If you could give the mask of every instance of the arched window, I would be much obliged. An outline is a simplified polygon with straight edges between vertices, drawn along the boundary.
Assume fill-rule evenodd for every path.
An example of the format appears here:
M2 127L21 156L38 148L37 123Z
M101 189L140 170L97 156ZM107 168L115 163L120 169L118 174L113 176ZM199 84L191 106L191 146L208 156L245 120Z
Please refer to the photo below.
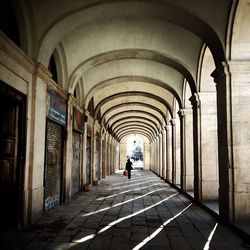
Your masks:
M57 84L58 82L57 69L54 55L52 55L50 59L49 65L48 68L52 75L52 78Z

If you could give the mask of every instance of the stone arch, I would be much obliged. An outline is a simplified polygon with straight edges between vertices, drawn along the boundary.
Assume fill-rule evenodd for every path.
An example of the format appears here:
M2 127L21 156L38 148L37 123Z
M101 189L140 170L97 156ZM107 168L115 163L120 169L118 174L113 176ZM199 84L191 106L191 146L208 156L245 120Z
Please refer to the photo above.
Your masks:
M156 14L158 19L161 14L163 20L180 26L186 29L195 34L208 44L213 54L216 59L216 63L224 60L224 53L223 46L220 41L220 39L214 30L207 23L197 16L193 15L185 9L173 4L158 2L157 6L153 6L151 2L143 2L144 10L147 6L151 13L153 19ZM83 15L85 18L85 24L92 22L91 15L96 17L99 12L106 13L103 9L110 8L109 4L113 4L117 1L112 1L111 3L93 4L82 7L68 14L56 19L47 29L44 33L40 40L41 41L41 45L38 52L37 59L47 66L46 52L50 48L52 52L59 41L64 37L70 32L75 29L81 24L80 20L83 20ZM127 8L131 8L131 11L126 11L129 13L133 13L134 4L126 5L126 1L121 3L115 3L119 6L118 10L122 10L126 7ZM119 11L111 14L114 15L120 15ZM105 18L112 18L109 16L105 16ZM60 36L57 35L59 30ZM95 16L93 12L96 14ZM196 25L192 24L196 23Z
M250 1L248 0L244 1L242 0L238 0L240 1L235 1L233 2L238 2L236 7L236 4L233 5L232 12L232 16L233 14L235 19L231 18L231 23L230 24L228 33L229 33L228 38L229 42L230 40L232 41L228 43L229 49L228 47L229 53L229 59L234 60L250 60L250 35L249 31L250 21L250 14L249 16L250 8ZM230 33L230 27L232 31Z
M71 92L79 77L81 77L82 73L86 71L92 67L111 61L117 60L132 59L140 59L151 60L155 62L160 63L172 67L184 76L187 80L193 93L196 92L196 87L194 79L192 75L184 65L176 59L172 58L168 55L162 54L161 52L144 49L122 49L110 51L96 55L79 64L77 68L73 71L69 79L69 92Z

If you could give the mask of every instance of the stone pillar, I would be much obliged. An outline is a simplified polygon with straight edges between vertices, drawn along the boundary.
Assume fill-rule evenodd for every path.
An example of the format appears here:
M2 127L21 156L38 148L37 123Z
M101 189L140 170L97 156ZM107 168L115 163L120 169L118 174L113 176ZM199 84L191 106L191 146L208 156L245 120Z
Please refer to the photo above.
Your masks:
M183 142L182 149L184 152L183 158L182 160L184 161L182 179L182 189L186 191L193 191L194 187L194 173L193 148L193 113L192 109L182 109L183 113L183 116L182 121L183 127L181 130L183 134Z
M67 133L67 139L65 143L65 160L66 158L65 165L65 202L69 201L71 198L71 185L72 179L71 181L72 165L72 158L73 154L72 149L72 136L73 118L73 114L72 97L70 94L68 98L67 118L67 125L66 129Z
M181 143L180 124L180 120L178 116L175 120L175 154L176 159L175 157L176 162L175 167L175 184L179 186L180 186L181 182Z
M221 217L226 221L234 221L234 206L237 204L234 204L234 170L233 153L232 146L233 148L232 137L232 101L231 97L232 93L232 88L230 76L228 66L225 62L221 67L217 67L215 71L211 74L216 84L217 94L217 112L218 134L218 149L219 171L219 212Z
M103 178L106 178L107 172L107 143L106 132L104 132L103 135L102 144L103 142L102 158L102 174Z
M83 183L86 184L88 182L87 177L87 126L88 112L89 111L85 110L85 114L84 112L86 119L84 125L83 142L83 148L82 146L83 153L82 151L83 157L83 165L82 163L83 169L82 168L83 172Z
M162 151L163 151L162 146L163 148L162 141L162 135L160 132L159 137L159 152L158 150L159 158L159 171L158 173L161 178L162 176L162 154L163 156Z
M156 168L156 160L157 160L155 151L156 149L156 138L155 138L151 145L151 153L152 157L151 160L152 158L152 162L151 164L153 172L156 173L157 169Z
M167 174L166 179L171 182L172 182L172 169L173 163L172 158L173 154L172 150L173 152L172 143L172 125L170 124L171 125L167 125L166 128L167 145L167 166L166 164L167 168L166 172Z
M200 176L201 183L202 187L201 188L202 192L201 197L202 201L211 200L218 200L218 176L219 172L218 167L218 148L217 125L217 116L216 97L216 93L199 93L200 105L200 129L201 133L200 137L201 145L201 152L202 152L200 161L201 165L201 172L202 176Z
M157 159L156 162L157 175L160 175L160 156L159 158L160 154L159 152L160 150L160 139L158 134L156 142L155 154Z
M164 127L162 131L162 175L163 179L166 179L166 172L167 156L167 141L166 132L166 128Z
M150 155L151 153L150 167L151 171L155 172L154 167L154 163L155 159L153 158L155 158L154 151L154 141L152 141L150 145Z
M192 105L193 111L193 134L194 154L194 197L197 201L201 201L202 195L201 175L201 171L200 156L201 154L200 149L201 151L200 144L200 127L201 129L200 122L200 101L197 94L195 94L188 100L190 100Z
M93 128L92 132L93 130L92 141L92 156L91 156L92 158L91 167L92 183L96 183L94 182L98 179L96 179L96 157L97 151L96 153L97 144L96 146L97 142L97 138L96 134L97 132L96 123L97 123L96 119L93 123Z
M175 184L176 184L176 133L175 120L173 119L169 122L171 122L172 132L172 146L171 144L172 152L172 176L171 180L172 178L172 183Z
M143 157L144 157L143 161L144 165L144 170L149 170L150 168L151 161L151 157L152 155L150 153L151 144L149 143L144 143L144 153Z
M100 146L99 161L99 180L103 179L102 178L103 172L102 173L103 163L102 161L103 157L103 144L104 142L102 138L103 138L103 126L101 126L100 131Z
M250 61L229 61L228 65L224 62L221 68L217 68L212 74L216 83L217 91L218 128L219 168L219 198L220 214L224 220L228 220L237 222L250 220L250 191L249 186L250 180L249 167L250 154L249 156L250 142L249 138L250 132L250 117L249 113L250 95Z
M30 142L27 146L26 154L26 158L29 164L25 170L25 182L28 184L24 186L27 188L24 192L24 198L27 202L27 208L24 209L27 211L27 223L32 223L38 219L42 215L43 211L44 197L44 165L45 151L46 121L46 117L47 89L47 85L50 80L50 74L42 65L38 64L35 68L33 75L32 84L29 84L29 92L27 106L28 111L30 116L27 119L27 126L29 129L27 132L28 136L27 140ZM26 219L26 212L24 216Z
M185 136L185 125L184 110L182 109L178 111L178 113L180 120L180 181L181 187L184 191L185 190L184 188L186 185L186 158L185 153L186 153L185 149L186 145Z
M247 220L249 225L250 217L250 173L249 169L250 157L250 114L249 110L250 106L250 61L229 61L229 67L231 75L231 84L232 92L231 90L232 106L232 118L233 152L233 156L234 161L232 166L234 175L233 184L229 183L230 187L229 191L234 190L234 218L235 222ZM234 184L234 189L230 188Z
M126 162L127 158L127 143L121 143L119 144L120 152L120 164L119 169L122 170L120 169L125 169Z

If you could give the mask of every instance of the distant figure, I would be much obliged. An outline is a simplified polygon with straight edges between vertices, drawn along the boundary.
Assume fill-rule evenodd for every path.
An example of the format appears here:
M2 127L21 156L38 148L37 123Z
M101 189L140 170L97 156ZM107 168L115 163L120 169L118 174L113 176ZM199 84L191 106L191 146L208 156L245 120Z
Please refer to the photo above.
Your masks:
M131 170L133 170L132 164L133 166L133 164L130 160L129 158L126 163L126 169L128 172L128 179L131 179Z

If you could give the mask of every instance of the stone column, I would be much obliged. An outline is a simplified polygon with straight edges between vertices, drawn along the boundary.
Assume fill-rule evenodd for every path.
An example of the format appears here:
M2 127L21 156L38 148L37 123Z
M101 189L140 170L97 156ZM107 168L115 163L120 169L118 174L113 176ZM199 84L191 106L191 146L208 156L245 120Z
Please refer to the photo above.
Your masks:
M159 152L158 150L159 158L159 171L158 173L161 178L162 176L162 154L163 156L162 151L163 151L162 146L163 146L162 143L162 135L160 132L159 137Z
M69 201L71 198L71 186L72 182L71 178L72 170L72 158L73 154L72 149L72 137L73 117L73 112L72 97L70 94L68 97L67 117L67 125L66 129L67 133L67 139L65 142L65 149L64 151L66 156L65 159L66 159L65 164L65 202Z
M180 135L181 137L180 130L180 120L178 116L175 120L175 154L176 159L175 170L175 184L179 186L180 186L181 182L181 140Z
M158 134L156 144L155 154L157 158L156 164L157 174L160 175L160 139Z
M41 216L43 212L44 196L44 168L45 148L46 126L46 114L47 106L46 108L47 98L47 85L50 80L50 73L41 65L39 64L35 66L32 81L28 86L29 90L27 106L28 117L27 118L27 141L29 141L29 145L27 143L26 158L29 163L26 167L25 172L25 184L24 197L26 208L25 206L24 222L31 223L35 221Z
M99 161L99 180L103 179L102 178L103 173L102 172L103 163L102 160L103 148L103 144L104 142L102 138L103 138L103 126L101 126L100 131L100 146Z
M82 168L83 172L83 183L86 184L87 182L87 127L88 111L86 110L85 109L84 114L86 118L84 125L83 142L83 148L82 146L83 153L82 151L83 157L83 165L82 163L83 169Z
M154 146L153 152L154 150L154 171L157 175L158 167L158 162L157 149L157 145L158 141L156 137L155 139Z
M184 191L186 189L184 189L186 185L186 158L185 153L186 153L185 149L186 145L185 134L185 123L184 110L182 109L178 111L178 113L180 120L180 181L181 187Z
M110 170L110 152L109 139L109 135L107 132L106 139L106 157L107 155L106 159L107 157L106 164L107 162L106 166L107 174L108 176L110 172L109 168Z
M183 187L181 188L186 191L193 191L194 187L194 168L193 151L194 153L193 146L193 110L191 109L182 109L184 115L182 119L183 127L183 143L182 150L184 150L183 161L184 161L182 179L183 177L182 183Z
M93 128L92 132L93 130L92 141L92 154L91 171L92 179L92 183L96 183L94 182L98 179L96 179L96 154L97 154L96 150L97 140L97 135L96 137L97 130L96 125L97 121L95 120L93 123Z
M202 195L201 175L201 171L200 156L201 154L200 149L201 151L200 144L200 101L197 94L195 94L188 100L190 100L192 105L193 111L193 134L194 154L194 197L197 201L201 201Z
M250 61L228 61L231 75L231 79L232 117L232 126L233 144L228 146L233 146L233 165L230 167L229 172L233 167L233 183L229 179L229 192L234 192L234 222L247 221L249 225L250 217L250 173L249 169L250 159L250 111L249 113L250 105ZM232 187L234 183L234 190Z
M125 169L126 162L127 156L127 143L121 143L119 144L120 152L120 164L119 169Z
M152 141L150 145L150 151L151 157L150 164L150 168L154 173L155 171L154 164L155 160L154 149L154 141Z
M149 143L145 143L144 141L144 153L143 157L144 157L143 161L144 163L144 170L148 170L150 169L151 159L152 156L150 152L151 144Z
M219 212L221 217L226 221L234 221L234 170L233 153L232 146L233 148L232 137L232 101L231 97L232 93L232 88L228 65L224 62L221 67L217 67L215 71L211 74L216 84L217 94L217 111L218 133L218 149L219 171Z
M106 132L104 132L102 142L104 144L102 154L102 165L105 165L103 166L102 166L102 170L103 178L106 178L107 172L107 143Z
M217 116L216 97L216 93L199 93L200 105L200 129L201 133L200 137L201 145L201 153L202 151L200 163L201 172L202 176L200 176L202 193L201 197L202 201L211 200L218 200L218 173L219 175L218 166L218 148L217 125Z
M172 134L172 146L171 144L172 152L172 176L171 180L172 178L172 183L175 184L176 184L176 127L175 120L173 119L169 122L171 122Z
M167 156L167 141L166 132L166 128L164 127L162 131L162 176L165 181L166 177L166 172Z
M167 163L166 168L167 166L166 172L167 174L166 179L171 182L172 182L172 168L173 164L172 159L173 154L172 151L173 150L172 147L172 125L170 124L166 126L166 135L167 139L166 137L167 143Z
M250 127L249 123L250 117L249 113L250 95L250 61L230 61L227 63L223 63L222 67L216 69L212 74L216 83L217 91L218 134L219 182L219 200L220 214L224 220L235 221L235 222L246 221L250 219L250 192L249 186L250 180L249 167L250 154L249 156L250 142L249 138L250 132Z

